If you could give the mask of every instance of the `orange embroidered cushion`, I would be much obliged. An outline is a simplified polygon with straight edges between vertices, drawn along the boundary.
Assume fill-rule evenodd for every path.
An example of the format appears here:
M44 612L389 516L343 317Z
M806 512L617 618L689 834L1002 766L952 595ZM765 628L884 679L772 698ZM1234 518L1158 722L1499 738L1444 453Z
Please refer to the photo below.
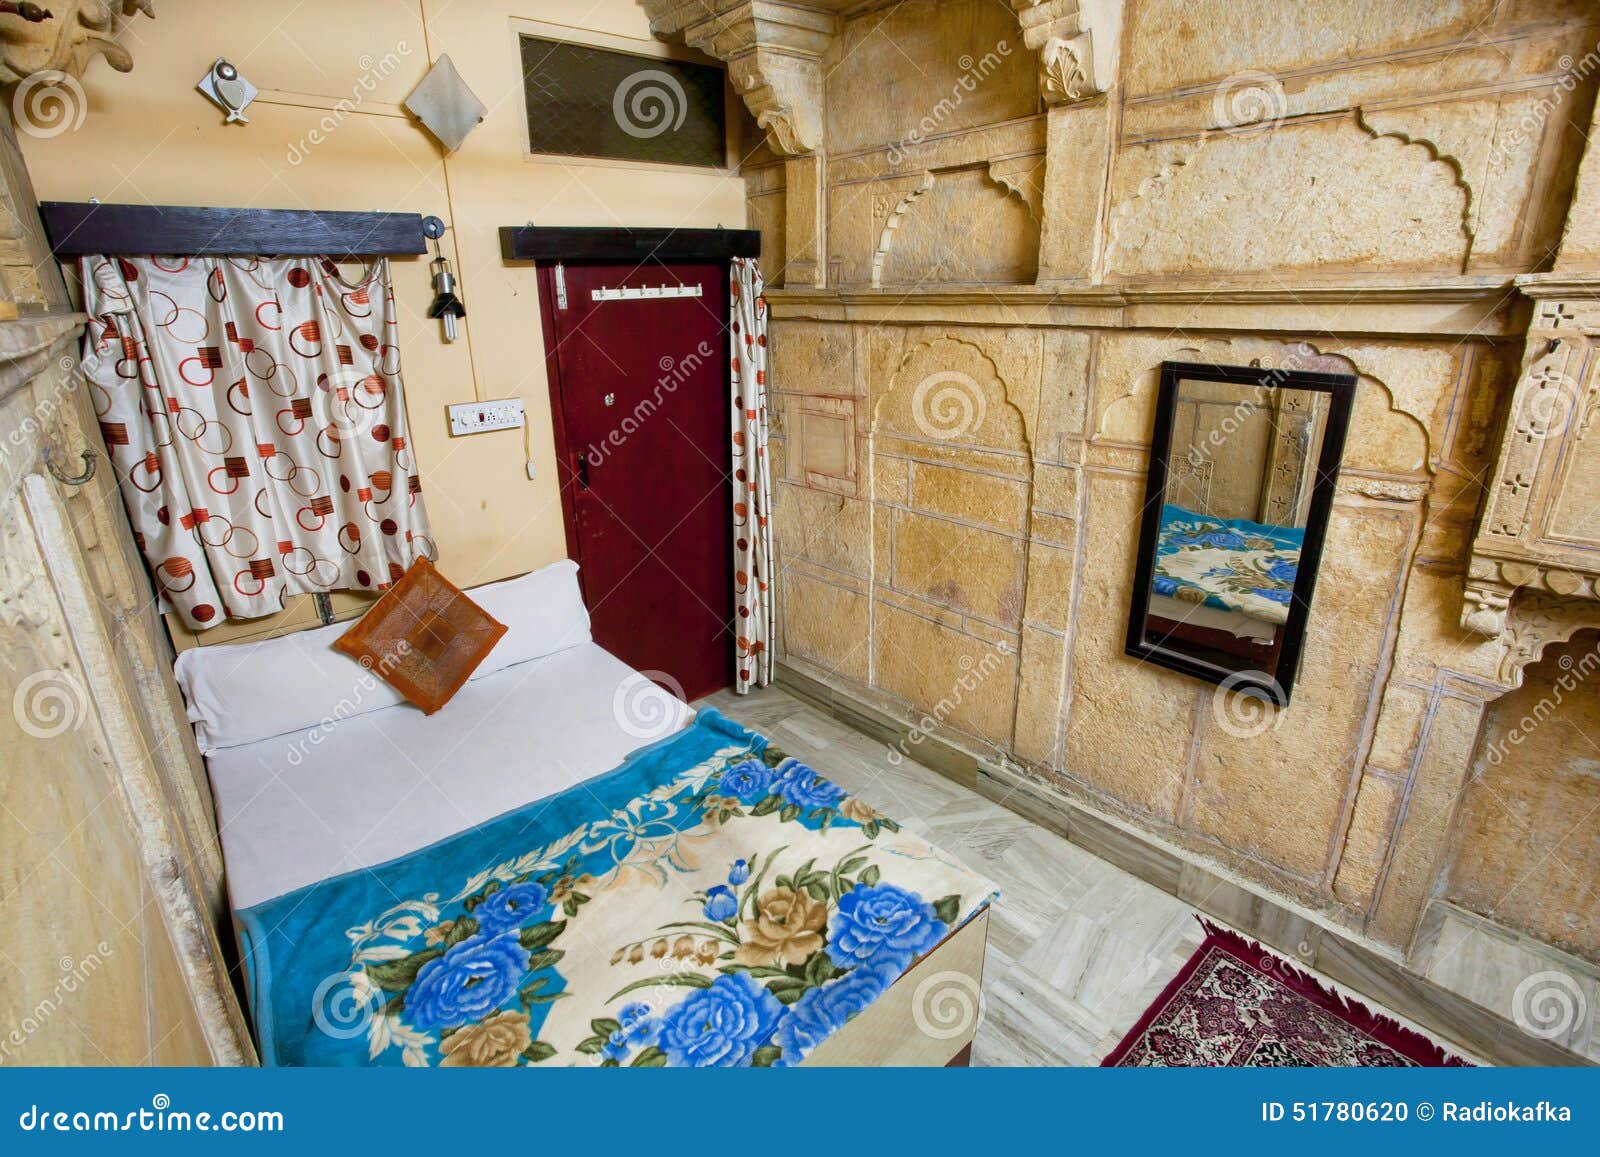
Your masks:
M458 691L507 630L446 579L424 558L418 558L411 567L354 626L334 643L335 647L374 672L427 714L437 711Z

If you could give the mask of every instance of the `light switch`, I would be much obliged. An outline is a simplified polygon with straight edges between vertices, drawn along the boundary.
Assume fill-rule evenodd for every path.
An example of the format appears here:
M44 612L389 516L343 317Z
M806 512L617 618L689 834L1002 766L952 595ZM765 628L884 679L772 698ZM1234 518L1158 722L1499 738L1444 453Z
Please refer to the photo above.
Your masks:
M456 436L523 427L525 421L523 403L520 398L503 399L454 404L447 407L451 435Z

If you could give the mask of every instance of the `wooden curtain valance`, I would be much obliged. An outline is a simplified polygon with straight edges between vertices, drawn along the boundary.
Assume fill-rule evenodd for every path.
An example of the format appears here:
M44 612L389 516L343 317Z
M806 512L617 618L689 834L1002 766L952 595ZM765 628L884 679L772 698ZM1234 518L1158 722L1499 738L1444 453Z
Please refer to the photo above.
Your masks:
M413 213L326 211L58 202L42 202L39 209L54 253L61 260L88 254L149 255L324 255L333 257L423 254L425 250L422 215Z
M500 229L502 255L505 260L625 262L652 260L663 262L716 262L738 257L757 257L760 251L760 233L755 230L600 227L565 227L507 226Z

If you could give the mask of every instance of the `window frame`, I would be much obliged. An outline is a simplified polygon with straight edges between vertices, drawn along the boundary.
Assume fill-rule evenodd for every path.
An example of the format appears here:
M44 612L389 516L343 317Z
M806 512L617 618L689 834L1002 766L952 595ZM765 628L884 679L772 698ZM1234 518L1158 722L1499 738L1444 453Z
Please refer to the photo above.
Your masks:
M560 25L526 18L511 18L509 22L511 52L519 84L518 101L521 150L523 162L603 168L621 168L633 171L728 176L739 176L738 139L738 98L733 92L724 63L708 55L685 46ZM723 163L719 166L533 151L523 70L522 43L524 37L607 51L649 60L667 60L715 68L724 75Z

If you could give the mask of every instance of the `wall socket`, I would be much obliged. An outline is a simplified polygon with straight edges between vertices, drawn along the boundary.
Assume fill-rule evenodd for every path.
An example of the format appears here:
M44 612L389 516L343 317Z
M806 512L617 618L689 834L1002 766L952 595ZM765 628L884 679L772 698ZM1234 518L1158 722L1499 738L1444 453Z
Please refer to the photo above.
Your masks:
M523 427L525 421L523 403L520 397L449 405L447 409L451 435L456 436Z

